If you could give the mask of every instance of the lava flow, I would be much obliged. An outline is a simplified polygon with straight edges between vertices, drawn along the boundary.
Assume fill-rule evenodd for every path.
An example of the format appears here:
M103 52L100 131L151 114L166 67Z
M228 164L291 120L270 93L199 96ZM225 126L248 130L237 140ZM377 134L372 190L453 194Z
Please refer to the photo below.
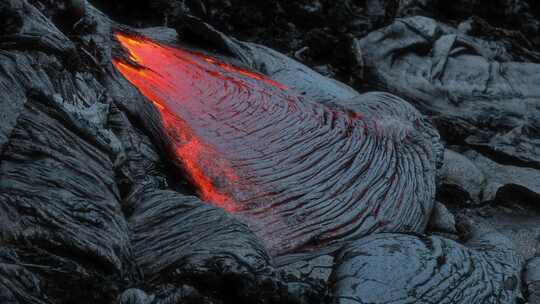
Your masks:
M230 194L226 194L217 184L221 178L226 178L226 183L238 183L238 178L228 162L219 155L212 146L202 141L197 133L186 122L196 117L191 116L198 106L199 100L190 94L195 87L191 87L191 81L198 79L204 82L204 77L200 76L201 71L194 69L197 65L194 59L203 60L213 64L218 62L209 57L205 57L184 51L162 47L148 40L117 34L116 38L129 53L131 61L147 68L139 69L118 60L112 60L115 67L147 97L156 107L159 111L165 128L171 137L177 139L172 141L174 153L188 175L203 200L213 203L227 211L232 212L237 209ZM236 71L244 75L260 79L258 75L223 64L218 65L225 70ZM160 73L153 72L154 67L170 78L159 77ZM186 81L176 81L173 85L169 82L171 78L182 79ZM184 109L178 109L178 101L182 101ZM172 65L162 66L170 61ZM213 84L207 83L209 88ZM187 78L188 74L192 79Z
M285 86L263 76L234 66L223 63L204 55L158 45L150 40L117 34L116 38L129 53L131 61L145 68L138 68L115 59L113 63L117 69L145 95L159 110L165 128L171 137L177 139L172 141L174 153L193 183L202 199L218 206L229 212L233 212L239 209L231 188L238 188L242 185L237 174L242 169L233 169L229 161L213 145L215 138L208 139L208 132L213 128L208 128L199 120L206 115L216 123L217 132L240 131L237 127L221 121L217 116L214 120L213 115L223 116L224 107L232 106L225 103L220 106L224 99L235 96L225 96L232 90L240 90L254 84L246 80L264 83L265 87L257 88L260 94L271 95L273 90L284 90ZM262 191L253 185L254 189L247 189L245 184L242 191L247 192ZM240 110L234 110L230 113L240 114Z
M133 64L118 59L113 62L118 71L152 102L161 115L162 122L178 165L185 171L202 199L227 211L248 224L266 243L275 254L344 238L361 236L379 230L422 230L428 203L433 193L433 177L425 172L431 161L419 152L430 149L428 140L413 144L400 142L402 137L386 136L379 130L386 125L367 115L336 106L331 108L306 100L268 77L233 66L204 55L160 44L142 37L117 34L116 38L128 53ZM398 121L399 117L388 121ZM413 123L406 121L402 125Z

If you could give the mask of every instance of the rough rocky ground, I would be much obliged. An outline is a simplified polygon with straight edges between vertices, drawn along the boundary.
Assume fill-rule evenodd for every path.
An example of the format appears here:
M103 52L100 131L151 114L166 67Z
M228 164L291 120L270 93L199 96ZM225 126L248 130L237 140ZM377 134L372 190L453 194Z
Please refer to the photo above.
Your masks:
M540 237L540 126L540 4L531 0L463 0L450 2L441 0L290 1L206 0L101 1L6 0L0 3L0 277L0 303L512 303L540 303L539 245ZM154 111L137 90L115 72L111 64L112 57L122 56L111 37L112 30L129 28L166 43L192 47L267 75L319 102L348 104L359 92L384 91L405 99L433 122L446 146L443 164L437 174L437 195L427 229L421 233L373 235L314 253L273 257L250 229L221 210L200 201L164 152ZM258 45L264 45L288 56L282 56ZM345 86L320 75L344 82Z

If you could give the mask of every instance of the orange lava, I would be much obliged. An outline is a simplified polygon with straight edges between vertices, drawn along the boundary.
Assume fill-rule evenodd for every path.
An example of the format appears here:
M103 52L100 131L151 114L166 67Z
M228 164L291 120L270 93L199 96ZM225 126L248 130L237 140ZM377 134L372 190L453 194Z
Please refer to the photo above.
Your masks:
M161 115L163 126L171 139L172 151L198 192L201 198L229 212L237 211L239 206L234 193L241 185L238 172L215 146L205 139L203 120L199 118L210 113L220 111L208 111L200 108L207 107L214 108L219 106L223 97L216 92L215 96L202 91L218 90L224 85L224 90L234 88L245 88L250 82L243 83L244 78L283 91L286 87L262 75L220 62L213 58L200 54L158 44L145 38L116 33L116 38L127 52L132 63L127 63L114 58L113 63L117 70L154 104Z
M220 156L211 145L203 141L178 113L174 107L179 102L171 99L167 96L178 96L179 100L183 100L186 114L191 109L198 106L196 98L191 98L190 94L181 94L190 91L189 82L176 82L172 86L169 79L161 77L162 75L173 76L180 78L186 76L177 64L179 57L185 64L183 69L195 69L200 68L193 59L201 55L162 46L148 40L141 38L130 37L123 34L117 34L116 37L121 44L129 53L130 59L141 67L128 64L116 59L112 60L114 65L122 75L138 88L142 94L154 104L160 113L164 127L169 136L173 138L173 152L177 157L192 183L196 188L201 199L208 201L229 212L234 212L237 208L231 193L226 192L227 187L219 182L235 183L238 179L237 175L225 159ZM172 59L177 63L171 65L171 70L158 75L151 68L159 67ZM220 63L219 66L227 70L240 72L244 75L260 78L259 75ZM218 62L211 58L203 57L206 61L213 64Z
M388 219L380 219L380 206L391 187L403 180L385 179L388 168L398 162L396 153L379 153L379 148L384 145L391 148L393 140L380 137L378 120L336 105L330 106L311 101L267 77L217 60L205 55L157 43L143 37L117 34L116 38L129 56L112 61L116 69L152 103L160 115L164 139L172 160L183 170L201 199L228 212L236 219L248 225L253 232L262 239L272 254L279 254L329 243L349 234L371 233L372 229Z

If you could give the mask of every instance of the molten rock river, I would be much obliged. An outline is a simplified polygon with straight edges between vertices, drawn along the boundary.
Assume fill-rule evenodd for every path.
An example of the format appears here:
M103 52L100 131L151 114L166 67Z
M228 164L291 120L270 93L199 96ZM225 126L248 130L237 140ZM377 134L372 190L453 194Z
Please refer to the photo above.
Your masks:
M356 99L323 104L309 100L293 90L263 75L243 69L202 54L160 44L143 37L117 33L116 37L130 59L115 59L115 68L148 99L159 113L169 151L201 199L226 211L246 224L259 236L274 255L313 249L379 232L422 232L431 211L435 189L434 177L440 151L437 133L416 110L399 98L383 93L361 95Z

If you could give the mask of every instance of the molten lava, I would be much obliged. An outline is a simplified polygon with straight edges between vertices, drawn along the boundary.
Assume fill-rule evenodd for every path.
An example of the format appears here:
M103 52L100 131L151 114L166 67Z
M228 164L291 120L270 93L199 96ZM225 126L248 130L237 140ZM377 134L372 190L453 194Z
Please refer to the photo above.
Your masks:
M417 155L418 151L431 149L417 144L400 145L403 137L395 137L401 132L389 132L387 137L381 129L386 125L368 116L337 106L331 108L305 99L268 77L233 66L204 55L156 43L146 38L117 34L116 38L128 53L132 63L117 60L113 62L118 71L152 102L161 115L162 122L171 150L178 164L186 173L202 199L227 211L248 224L265 242L274 253L280 253L333 240L364 235L372 232L387 229L397 231L404 227L410 230L420 230L424 223L417 220L427 210L422 204L432 195L432 181L426 173L416 169L429 167L429 158Z
M229 163L212 146L201 140L201 134L189 126L196 117L192 116L201 114L197 107L202 107L201 100L190 94L195 87L191 87L193 81L197 80L205 81L202 76L205 62L215 65L224 71L235 72L254 79L263 80L259 75L221 63L209 57L180 50L160 46L148 40L117 34L117 38L124 48L129 51L130 58L133 62L146 68L140 69L115 59L113 63L117 69L145 95L156 107L160 112L165 129L173 139L172 144L174 153L188 175L203 200L210 202L230 212L237 210L233 197L221 188L225 187L224 183L238 183L239 179ZM170 83L171 78L164 78L162 75L178 79L174 84ZM204 90L204 84L197 89ZM212 82L206 83L210 89ZM264 80L269 83L276 84L269 80ZM178 101L184 102L179 106Z
M112 60L115 67L151 101L159 111L165 128L173 140L173 151L203 200L210 202L232 213L240 208L234 196L240 194L237 188L241 188L245 192L258 192L262 189L248 189L256 186L245 180L241 181L237 174L248 175L243 168L233 168L230 160L225 157L230 151L226 149L215 150L218 148L226 148L227 143L215 143L227 139L218 132L238 132L240 136L248 132L243 126L235 126L218 118L233 115L238 115L243 111L248 110L251 105L244 105L245 109L241 109L242 105L233 105L235 95L225 95L235 91L240 92L244 90L246 94L259 94L267 98L287 87L259 74L220 62L213 58L199 54L159 45L149 40L138 37L131 37L120 33L115 36L121 44L129 53L130 59L140 67L130 65L118 60ZM209 128L201 118L206 116L212 120L216 125Z

